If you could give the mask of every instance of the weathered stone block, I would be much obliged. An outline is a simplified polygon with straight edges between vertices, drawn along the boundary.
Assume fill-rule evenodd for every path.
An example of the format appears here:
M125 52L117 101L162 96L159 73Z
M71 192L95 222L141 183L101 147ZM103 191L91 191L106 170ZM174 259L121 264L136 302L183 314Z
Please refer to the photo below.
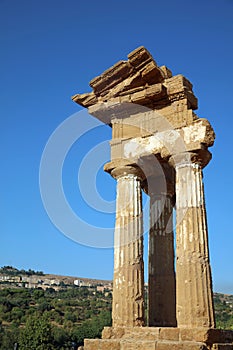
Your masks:
M84 349L87 350L120 350L120 341L115 339L112 340L112 339L107 340L103 339L85 339L84 342Z
M123 337L125 333L125 327L104 327L104 328L102 332L102 339L119 339L123 338Z
M142 328L141 333L141 335L142 339L151 340L158 340L160 336L160 328L158 327L146 327L145 334Z
M159 338L160 328L158 327L140 327L136 328L126 328L124 338L131 339L136 339L150 341L158 340Z
M124 340L126 341L122 341L121 344L120 350L156 350L156 342L154 341L134 341Z
M103 340L101 341L99 346L99 350L107 350L111 349L112 350L120 350L120 341L115 339L113 340Z
M84 339L84 349L87 350L97 350L99 349L99 345L100 341L99 339Z
M208 331L210 330L203 328L196 328L192 329L188 328L181 328L180 331L180 340L183 341L190 341L205 342L209 340L209 335Z
M85 350L141 350L220 350L233 350L233 331L216 329L196 328L155 327L105 327L102 333L102 340L97 339L91 340L85 340Z
M167 340L178 341L179 339L180 330L177 328L160 328L159 339L163 340Z
M232 343L233 341L233 331L229 330L214 329L196 328L190 329L192 328L181 328L180 331L180 340L185 341L195 341L204 342L208 344L221 343Z
M160 68L162 71L166 79L171 78L172 77L172 73L170 69L169 69L164 65L162 66L160 66Z
M208 350L208 348L203 343L191 342L169 342L163 341L165 342L158 342L156 345L156 350Z

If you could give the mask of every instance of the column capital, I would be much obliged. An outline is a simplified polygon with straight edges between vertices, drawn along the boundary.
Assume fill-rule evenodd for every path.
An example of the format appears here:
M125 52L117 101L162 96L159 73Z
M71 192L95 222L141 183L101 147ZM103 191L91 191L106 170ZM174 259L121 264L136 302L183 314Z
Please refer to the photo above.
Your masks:
M207 149L203 149L196 152L184 152L177 154L172 155L169 159L169 163L175 168L186 166L194 164L198 165L202 168L203 168L208 164L212 157L212 155Z
M137 177L140 181L143 181L145 178L145 176L142 170L138 166L126 165L122 165L124 166L119 166L111 170L111 175L116 179L118 179L122 177L133 176Z

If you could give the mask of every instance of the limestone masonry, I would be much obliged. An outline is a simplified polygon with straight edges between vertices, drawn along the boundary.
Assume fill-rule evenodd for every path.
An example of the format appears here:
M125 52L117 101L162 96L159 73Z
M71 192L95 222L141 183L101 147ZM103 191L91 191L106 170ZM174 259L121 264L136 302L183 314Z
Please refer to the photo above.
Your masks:
M113 307L112 313L113 327L103 329L102 339L85 340L84 350L142 350L194 350L233 349L233 331L225 331L215 329L211 272L209 258L208 238L202 170L212 158L208 148L214 144L215 134L208 120L198 117L194 112L197 108L197 99L192 90L192 84L182 75L172 76L172 72L165 66L158 66L148 51L143 47L139 47L128 55L128 61L120 61L89 83L93 90L89 93L79 94L72 97L75 102L88 109L89 113L112 128L111 153L111 161L103 168L117 180L116 216L114 254ZM146 323L144 307L143 223L142 190L150 197L150 222L149 239L148 314ZM174 208L176 215L176 248L174 248L173 213Z

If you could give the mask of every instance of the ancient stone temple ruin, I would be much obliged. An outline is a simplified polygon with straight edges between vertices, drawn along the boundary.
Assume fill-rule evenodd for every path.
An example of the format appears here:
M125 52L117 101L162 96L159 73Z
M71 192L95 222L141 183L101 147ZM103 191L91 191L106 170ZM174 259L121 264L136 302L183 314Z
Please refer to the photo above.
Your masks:
M116 218L114 242L114 266L112 327L105 327L101 339L85 339L84 350L132 350L136 349L149 350L176 350L233 349L233 332L215 329L211 273L209 258L208 237L202 171L211 159L209 148L213 145L215 136L210 123L205 119L199 118L194 112L197 108L197 99L192 92L192 85L183 75L175 75L165 66L158 66L148 51L143 46L128 54L128 60L120 61L90 82L93 92L72 96L75 102L88 109L89 113L112 128L111 153L111 161L105 165L105 170L115 178L117 183ZM149 229L149 255L148 298L147 313L145 317L143 245L143 220L150 220ZM150 218L143 218L142 190L150 197ZM174 246L174 223L176 227L176 237Z

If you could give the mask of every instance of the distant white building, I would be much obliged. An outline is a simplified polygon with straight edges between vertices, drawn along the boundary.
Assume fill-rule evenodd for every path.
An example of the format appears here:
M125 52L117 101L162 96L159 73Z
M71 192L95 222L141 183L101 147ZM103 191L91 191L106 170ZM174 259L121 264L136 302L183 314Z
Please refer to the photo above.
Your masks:
M81 287L90 287L93 285L89 282L90 283L83 281L85 280L77 279L73 281L74 285Z
M74 280L74 285L78 286L82 286L83 285L83 281L79 279L75 279L77 280Z

